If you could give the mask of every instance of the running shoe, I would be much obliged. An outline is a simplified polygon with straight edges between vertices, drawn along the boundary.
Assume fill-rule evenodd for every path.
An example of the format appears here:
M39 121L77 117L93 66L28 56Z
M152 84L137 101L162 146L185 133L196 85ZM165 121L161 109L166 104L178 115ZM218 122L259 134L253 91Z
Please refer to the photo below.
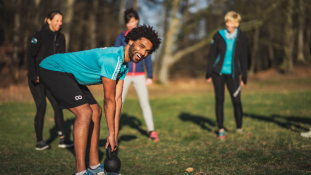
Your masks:
M223 132L220 132L217 138L221 140L224 140L226 136L227 133L225 131L221 131Z
M91 175L106 175L105 169L104 168L104 164L101 164L101 165L96 168L97 169L91 169L90 166L87 170L87 172L91 173Z
M69 148L74 146L74 142L71 141L65 137L65 138L60 139L60 141L58 147L61 148Z
M302 132L301 135L302 137L309 138L311 137L311 130L308 132Z
M50 148L50 145L46 144L46 142L42 140L38 142L37 141L36 148L34 149L39 150L44 150Z
M243 134L243 132L244 134L243 129L238 129L237 128L236 133L241 134Z
M87 171L82 175L93 175L91 172ZM76 173L72 174L75 175L76 175Z
M150 139L155 142L158 142L159 140L157 133L154 131L153 130L150 134Z

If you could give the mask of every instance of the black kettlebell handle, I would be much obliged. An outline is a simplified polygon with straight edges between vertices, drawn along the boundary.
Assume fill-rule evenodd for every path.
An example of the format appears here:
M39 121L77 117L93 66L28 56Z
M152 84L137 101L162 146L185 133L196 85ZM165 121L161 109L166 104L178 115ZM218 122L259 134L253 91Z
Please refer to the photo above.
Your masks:
M108 146L108 151L107 149L108 155L108 159L111 160L113 159L114 152L113 154L110 144Z

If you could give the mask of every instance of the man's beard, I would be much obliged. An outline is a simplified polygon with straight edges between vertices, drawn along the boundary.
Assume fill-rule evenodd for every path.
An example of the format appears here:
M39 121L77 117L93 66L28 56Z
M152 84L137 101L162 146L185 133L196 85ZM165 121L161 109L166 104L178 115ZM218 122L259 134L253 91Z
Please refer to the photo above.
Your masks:
M130 60L134 62L133 59L134 61L134 43L131 45L130 45L128 53L128 55L130 59Z

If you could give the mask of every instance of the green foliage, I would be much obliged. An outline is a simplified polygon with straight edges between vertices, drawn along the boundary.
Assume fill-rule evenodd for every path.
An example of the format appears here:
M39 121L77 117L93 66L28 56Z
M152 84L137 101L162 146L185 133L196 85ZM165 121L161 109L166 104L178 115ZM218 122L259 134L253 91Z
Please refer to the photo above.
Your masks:
M214 95L209 93L201 95L189 94L182 96L177 96L154 98L150 101L153 112L155 128L159 135L160 142L154 143L148 139L145 122L137 99L127 99L122 112L121 123L121 129L119 137L119 148L117 153L122 162L121 174L127 175L132 174L164 174L194 174L198 173L223 174L309 174L311 170L310 165L311 147L310 140L301 137L299 133L309 129L311 122L311 113L310 109L311 99L311 90L296 91L262 92L247 92L242 94L242 100L244 112L243 124L244 134L235 133L235 122L230 98L227 93L225 104L225 126L228 132L227 139L223 141L217 140L216 134L217 128L214 112ZM0 174L72 174L75 170L74 149L59 149L52 108L48 106L45 120L44 137L52 146L51 150L35 151L35 136L33 122L36 106L32 103L2 103L0 107ZM107 128L104 118L101 124L99 151L101 163L105 158L105 145L107 133ZM69 111L65 111L66 127L69 131L73 128L74 116ZM194 167L194 172L184 173L187 167Z

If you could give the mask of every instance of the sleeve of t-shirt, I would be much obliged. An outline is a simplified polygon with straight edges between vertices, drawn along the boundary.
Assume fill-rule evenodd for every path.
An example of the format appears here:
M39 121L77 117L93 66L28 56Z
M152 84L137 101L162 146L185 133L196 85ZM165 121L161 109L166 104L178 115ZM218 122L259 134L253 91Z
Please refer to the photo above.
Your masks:
M128 67L127 66L123 65L121 66L125 66L125 67L126 68L122 69L121 70L118 77L120 78L118 79L124 80L125 77L128 72Z
M110 57L112 58L106 58L104 62L103 62L101 67L101 71L100 75L103 77L105 77L112 80L116 80L119 73L121 69L122 63L118 58Z

